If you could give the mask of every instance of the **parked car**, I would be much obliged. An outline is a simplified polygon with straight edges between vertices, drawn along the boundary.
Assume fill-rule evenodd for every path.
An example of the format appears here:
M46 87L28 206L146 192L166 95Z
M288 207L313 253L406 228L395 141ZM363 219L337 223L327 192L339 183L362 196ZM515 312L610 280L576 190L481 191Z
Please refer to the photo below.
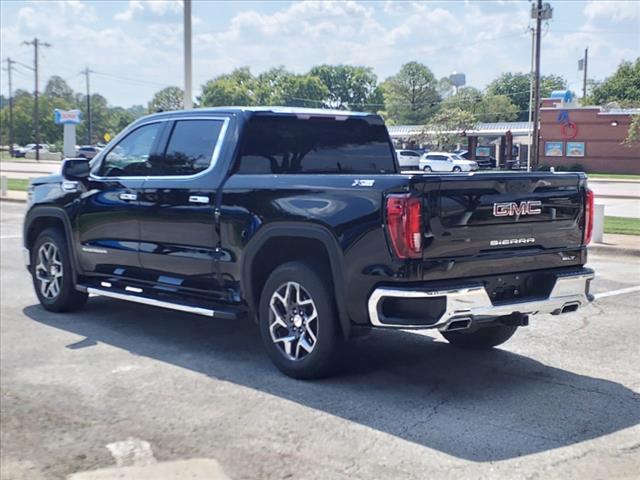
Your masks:
M80 147L76 148L76 157L81 158L93 159L101 150L100 148L90 145L80 146Z
M488 169L496 167L496 159L492 156L481 156L476 158L472 161L475 161L480 169ZM468 156L469 154L468 150L456 150L452 152L458 155L466 160L469 160Z
M478 170L478 164L474 161L467 160L453 153L441 152L429 152L421 157L419 165L421 170L428 172L466 172Z
M48 152L50 147L46 144L40 144L37 149L35 143L31 143L24 146L25 147L20 147L14 151L14 157L20 158L24 158L29 152L34 152L39 149L41 152Z
M584 173L487 173L463 177L400 173L383 118L368 113L276 107L224 107L161 113L137 119L92 160L71 158L63 163L61 173L32 180L23 231L25 259L40 303L47 311L64 312L82 307L91 294L233 321L247 317L257 322L268 357L287 375L308 379L328 374L340 357L339 351L355 332L370 329L438 329L449 343L462 348L490 348L506 341L535 313L567 314L589 303L593 271L584 267L593 223L593 198Z
M403 169L418 169L420 160L420 154L412 150L396 150L396 155L398 159L399 166Z

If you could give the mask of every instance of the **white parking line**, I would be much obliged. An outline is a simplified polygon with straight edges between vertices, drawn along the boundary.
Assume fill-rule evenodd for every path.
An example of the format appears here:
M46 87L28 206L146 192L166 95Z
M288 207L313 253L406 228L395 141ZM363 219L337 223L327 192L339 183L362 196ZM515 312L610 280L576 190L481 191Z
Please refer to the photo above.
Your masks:
M2 240L7 239L11 239L22 238L22 235L8 235L4 236L0 236L1 241Z
M640 291L640 286L633 286L635 287L630 287L612 291L599 293L594 294L595 299L599 299L614 296Z

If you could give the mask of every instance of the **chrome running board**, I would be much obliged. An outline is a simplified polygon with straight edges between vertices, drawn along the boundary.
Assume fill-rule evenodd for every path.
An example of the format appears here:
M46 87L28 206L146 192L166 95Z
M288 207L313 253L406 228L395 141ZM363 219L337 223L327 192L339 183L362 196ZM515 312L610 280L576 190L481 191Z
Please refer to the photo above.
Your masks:
M90 294L103 296L157 307L169 309L211 317L222 318L236 318L236 315L227 311L220 311L212 309L171 302L142 296L95 288L87 286L86 291Z

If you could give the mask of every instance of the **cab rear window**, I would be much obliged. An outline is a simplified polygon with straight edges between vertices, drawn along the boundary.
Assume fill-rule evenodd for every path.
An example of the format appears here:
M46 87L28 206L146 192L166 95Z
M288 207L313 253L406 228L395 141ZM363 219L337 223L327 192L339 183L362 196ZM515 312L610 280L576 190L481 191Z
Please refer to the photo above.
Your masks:
M235 167L235 172L241 174L279 174L324 173L367 174L396 172L394 155L384 123L377 117L337 119L333 117L322 117L300 118L296 116L275 116L257 115L248 121L243 137L239 157Z

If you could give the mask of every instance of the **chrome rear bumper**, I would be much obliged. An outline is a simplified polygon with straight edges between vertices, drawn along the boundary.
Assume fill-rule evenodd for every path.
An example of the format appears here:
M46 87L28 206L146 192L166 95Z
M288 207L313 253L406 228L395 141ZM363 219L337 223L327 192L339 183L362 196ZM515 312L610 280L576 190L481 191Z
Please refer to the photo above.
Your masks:
M483 284L479 283L466 284L462 287L443 290L412 290L404 288L384 287L375 289L369 298L368 309L371 324L378 327L395 328L437 328L445 331L450 323L465 320L470 324L474 321L516 314L528 315L569 313L588 304L593 298L589 293L589 283L594 277L594 272L589 269L583 269L578 272L559 273L550 294L547 298L528 301L517 301L506 303L493 304ZM381 308L381 302L385 297L408 298L432 298L445 297L446 305L444 313L434 322L427 325L421 324L409 324L405 321L394 321L393 317L385 317Z

